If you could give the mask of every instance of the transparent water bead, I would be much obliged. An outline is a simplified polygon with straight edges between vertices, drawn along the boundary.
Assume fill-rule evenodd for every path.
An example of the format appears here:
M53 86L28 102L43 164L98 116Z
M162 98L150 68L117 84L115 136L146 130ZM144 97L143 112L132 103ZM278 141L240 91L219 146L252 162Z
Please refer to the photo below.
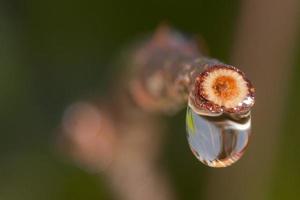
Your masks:
M241 158L244 152L249 140L251 125L251 120L250 113L242 118L234 119L227 115L213 116L202 115L198 113L194 112L192 108L188 107L187 110L186 121L187 137L189 145L194 155L203 163L211 167L225 167L229 166L234 163Z

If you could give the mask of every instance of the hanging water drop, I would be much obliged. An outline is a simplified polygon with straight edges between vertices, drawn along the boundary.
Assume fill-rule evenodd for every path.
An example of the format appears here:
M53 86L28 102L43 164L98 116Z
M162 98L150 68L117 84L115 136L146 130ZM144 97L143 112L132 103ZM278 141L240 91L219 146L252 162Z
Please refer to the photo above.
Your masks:
M188 106L187 111L186 117L186 121L187 137L189 145L194 155L203 163L211 167L226 167L234 163L241 158L247 146L249 140L251 125L251 118L249 113L241 118L235 119L229 115L213 116L202 115L195 112L192 108Z

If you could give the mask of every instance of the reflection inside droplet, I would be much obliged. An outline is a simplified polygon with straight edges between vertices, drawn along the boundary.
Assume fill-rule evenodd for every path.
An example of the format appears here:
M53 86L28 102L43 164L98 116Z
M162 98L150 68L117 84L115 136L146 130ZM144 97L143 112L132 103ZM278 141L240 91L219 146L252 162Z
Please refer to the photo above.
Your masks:
M214 116L200 115L194 112L192 108L188 107L187 110L186 120L187 136L188 141L191 149L194 155L203 163L211 167L225 167L230 165L237 161L243 154L249 140L251 125L251 120L250 113L237 120L232 117L224 115L218 116Z

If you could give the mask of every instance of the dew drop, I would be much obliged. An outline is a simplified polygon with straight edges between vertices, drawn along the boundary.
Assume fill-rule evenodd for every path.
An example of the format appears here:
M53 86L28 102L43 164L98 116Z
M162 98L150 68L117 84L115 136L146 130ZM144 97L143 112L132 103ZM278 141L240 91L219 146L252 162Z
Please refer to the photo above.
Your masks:
M241 118L237 119L223 113L221 116L209 116L205 113L201 114L195 112L192 108L188 106L187 111L186 117L186 121L187 137L189 145L195 157L203 163L208 166L217 168L229 166L234 163L241 158L247 146L249 140L251 125L251 118L249 113Z

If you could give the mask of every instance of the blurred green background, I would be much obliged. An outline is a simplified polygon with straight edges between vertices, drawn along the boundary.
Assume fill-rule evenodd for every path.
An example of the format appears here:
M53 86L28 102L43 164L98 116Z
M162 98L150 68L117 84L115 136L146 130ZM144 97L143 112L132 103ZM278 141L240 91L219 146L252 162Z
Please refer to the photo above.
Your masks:
M0 5L0 120L1 127L0 154L0 200L39 200L54 199L58 200L113 199L110 189L105 185L102 179L94 176L67 162L56 152L54 144L56 135L55 131L60 123L63 111L70 103L87 96L107 96L109 87L119 70L117 66L112 67L111 63L121 48L140 35L151 32L162 22L166 21L180 30L202 36L205 40L211 56L230 63L230 56L241 6L243 1L231 0L224 1L210 0L186 1L157 0L147 1L129 0L125 1L119 0L88 0L84 1L72 0L33 0L21 1L1 0ZM300 43L297 39L291 75L288 79L287 88L284 92L284 110L281 114L279 137L274 160L269 166L271 181L265 184L263 193L270 199L298 199L300 183L300 130L299 126L300 120L300 53ZM204 166L193 157L185 139L185 113L183 111L169 120L169 130L163 153L162 165L168 172L178 199L211 199L207 193L214 192L226 195L226 191L219 185L214 188L211 184L207 184L215 170ZM256 163L255 157L247 157L247 152L243 159L234 165L231 170L247 173L247 165L242 163L249 159ZM251 193L254 189L249 187L241 185L238 196L256 195ZM251 187L255 187L261 179L252 179ZM238 174L232 180L228 179L227 185L233 184ZM219 173L232 173L221 168ZM265 132L255 132L253 136L261 134ZM260 154L264 155L264 149L261 149ZM272 112L272 109L260 112ZM250 143L249 151L253 150ZM247 176L257 176L255 173ZM268 149L268 140L265 144Z

